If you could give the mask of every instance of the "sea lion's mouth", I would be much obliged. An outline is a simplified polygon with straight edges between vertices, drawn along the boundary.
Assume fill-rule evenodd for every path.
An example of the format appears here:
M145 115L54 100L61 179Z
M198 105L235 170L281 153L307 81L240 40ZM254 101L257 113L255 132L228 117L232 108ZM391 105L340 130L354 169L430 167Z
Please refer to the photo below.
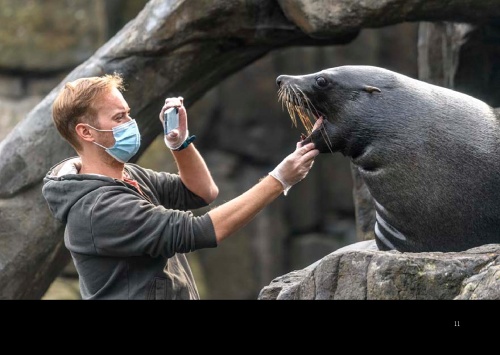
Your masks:
M333 143L327 128L329 124L327 115L323 112L317 109L312 102L302 90L296 85L290 84L280 86L278 93L278 100L282 102L282 108L286 107L294 126L297 127L297 116L307 132L307 135L302 133L300 138L303 145L312 141L321 152L333 152ZM320 122L317 121L322 118Z
M319 117L326 118L324 114L318 110L316 108L307 96L297 85L290 84L281 86L278 91L278 101L282 101L282 108L286 107L294 126L297 127L297 116L305 129L308 135L300 134L304 139L308 137L312 134L314 124Z

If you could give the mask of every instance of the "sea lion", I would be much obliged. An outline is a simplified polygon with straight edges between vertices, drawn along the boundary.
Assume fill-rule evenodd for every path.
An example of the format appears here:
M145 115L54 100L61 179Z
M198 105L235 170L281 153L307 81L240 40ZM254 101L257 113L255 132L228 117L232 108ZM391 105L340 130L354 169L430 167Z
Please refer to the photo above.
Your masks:
M395 249L404 252L440 251L444 252L461 251L487 243L500 243L500 132L498 112L482 101L458 92L426 83L382 68L366 66L342 66L303 76L278 76L279 97L288 110L296 125L296 113L309 133L303 144L313 141L321 153L340 152L350 158L362 177L375 201L376 216L375 235L377 246L382 250ZM321 128L311 132L312 125L318 117L323 117Z

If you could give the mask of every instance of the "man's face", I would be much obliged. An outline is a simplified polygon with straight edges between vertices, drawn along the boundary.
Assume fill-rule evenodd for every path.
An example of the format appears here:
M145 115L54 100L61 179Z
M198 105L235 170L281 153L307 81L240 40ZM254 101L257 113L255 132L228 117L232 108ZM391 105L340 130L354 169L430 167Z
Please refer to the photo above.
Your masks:
M110 130L114 127L127 122L131 121L130 113L130 109L119 89L113 88L110 92L106 93L99 101L96 105L97 110L98 126L95 128ZM108 147L112 147L115 142L112 132L101 132L95 131L98 135L97 141L104 146Z

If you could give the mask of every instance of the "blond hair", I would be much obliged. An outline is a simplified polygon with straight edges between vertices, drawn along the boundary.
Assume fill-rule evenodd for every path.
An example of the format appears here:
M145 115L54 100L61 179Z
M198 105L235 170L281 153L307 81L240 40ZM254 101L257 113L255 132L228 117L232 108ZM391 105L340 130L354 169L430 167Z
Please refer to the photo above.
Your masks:
M103 93L110 92L114 87L123 92L124 88L122 78L119 74L115 73L111 75L107 74L100 77L91 77L78 79L74 81L66 83L64 87L55 100L52 107L52 117L56 127L63 138L67 140L78 152L82 148L78 140L75 128L78 123L87 123L95 126L97 123L97 109L96 105Z

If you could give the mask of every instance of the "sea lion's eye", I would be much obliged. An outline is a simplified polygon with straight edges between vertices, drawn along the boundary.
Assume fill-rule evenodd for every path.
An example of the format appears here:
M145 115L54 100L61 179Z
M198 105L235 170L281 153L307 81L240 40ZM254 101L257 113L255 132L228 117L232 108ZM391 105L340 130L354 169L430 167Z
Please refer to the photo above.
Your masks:
M316 78L316 84L320 87L326 87L328 85L328 81L323 77L322 78L321 76Z

